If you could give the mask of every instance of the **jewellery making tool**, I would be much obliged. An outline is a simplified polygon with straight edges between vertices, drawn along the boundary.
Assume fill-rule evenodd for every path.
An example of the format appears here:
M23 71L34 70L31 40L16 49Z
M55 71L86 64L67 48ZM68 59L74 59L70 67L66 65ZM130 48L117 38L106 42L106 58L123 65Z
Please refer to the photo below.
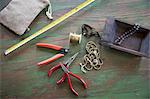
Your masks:
M68 59L65 63L60 63L57 65L51 68L48 72L48 77L50 77L53 72L60 68L62 68L64 70L64 74L62 75L61 79L57 81L57 84L60 84L64 82L67 77L68 79L68 83L71 90L77 97L78 95L78 94L74 89L72 86L69 74L74 77L81 81L86 89L87 87L87 86L83 79L82 79L78 76L69 71L68 69L71 64L75 59L77 57L78 53L74 54L70 59L69 57L69 61Z
M62 57L67 53L68 53L69 49L65 48L64 48L61 46L56 45L52 44L42 43L37 43L36 46L41 47L53 49L59 51L58 54L57 54L54 56L46 60L42 61L37 64L38 66L42 66L54 61Z

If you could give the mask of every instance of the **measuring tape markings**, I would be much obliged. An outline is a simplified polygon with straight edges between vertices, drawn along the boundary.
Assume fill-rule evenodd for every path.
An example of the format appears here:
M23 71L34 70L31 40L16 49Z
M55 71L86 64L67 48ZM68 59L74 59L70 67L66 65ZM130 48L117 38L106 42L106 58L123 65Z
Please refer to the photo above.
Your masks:
M26 38L18 43L7 49L4 53L6 55L8 55L10 53L23 45L36 37L42 34L48 30L52 28L66 19L77 12L91 3L95 1L96 0L86 0L86 1L82 3L75 8L70 11L59 18L49 24L41 29L30 36Z

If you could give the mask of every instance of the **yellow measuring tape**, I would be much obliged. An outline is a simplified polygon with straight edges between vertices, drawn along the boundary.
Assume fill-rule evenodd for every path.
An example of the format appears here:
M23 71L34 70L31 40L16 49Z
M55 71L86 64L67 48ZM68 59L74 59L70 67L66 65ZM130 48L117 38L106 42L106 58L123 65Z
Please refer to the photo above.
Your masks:
M95 1L96 0L86 0L86 1L82 3L70 11L59 18L49 24L35 33L28 37L18 43L7 49L4 53L6 55L8 55L10 53L23 45L36 37L42 34L48 30L52 28L66 19L77 12L91 3Z

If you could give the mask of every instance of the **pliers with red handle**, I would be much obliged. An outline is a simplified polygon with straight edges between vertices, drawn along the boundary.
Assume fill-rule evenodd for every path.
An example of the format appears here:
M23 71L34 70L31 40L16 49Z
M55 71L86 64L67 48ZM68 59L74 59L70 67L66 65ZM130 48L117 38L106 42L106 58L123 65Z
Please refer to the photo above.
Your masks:
M56 45L52 44L42 43L37 43L36 46L41 47L43 47L53 49L59 51L59 53L52 57L46 60L39 62L38 65L39 66L45 65L56 60L57 59L63 57L67 52L68 54L69 49L65 48L64 48L61 46Z
M77 97L78 95L78 94L74 89L72 86L69 74L74 77L81 81L83 84L85 89L86 87L87 89L87 86L83 79L82 79L78 76L69 71L68 69L70 65L74 60L78 54L77 52L76 54L75 54L68 60L64 63L61 63L51 68L48 72L48 76L50 77L53 72L60 68L62 68L63 69L65 73L64 73L59 81L57 81L57 84L60 84L65 81L66 78L68 78L68 83L71 90Z

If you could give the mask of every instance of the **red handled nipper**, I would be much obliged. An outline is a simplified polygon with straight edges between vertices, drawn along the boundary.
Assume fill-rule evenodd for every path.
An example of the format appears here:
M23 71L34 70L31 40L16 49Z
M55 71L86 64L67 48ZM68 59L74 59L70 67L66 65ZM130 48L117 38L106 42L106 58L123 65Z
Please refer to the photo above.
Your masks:
M46 60L42 61L37 64L38 66L42 66L54 61L58 59L59 58L63 57L67 52L68 54L69 49L65 48L64 48L61 46L56 45L52 44L42 43L37 43L36 46L41 47L53 49L59 51L58 54L57 54L54 56Z

